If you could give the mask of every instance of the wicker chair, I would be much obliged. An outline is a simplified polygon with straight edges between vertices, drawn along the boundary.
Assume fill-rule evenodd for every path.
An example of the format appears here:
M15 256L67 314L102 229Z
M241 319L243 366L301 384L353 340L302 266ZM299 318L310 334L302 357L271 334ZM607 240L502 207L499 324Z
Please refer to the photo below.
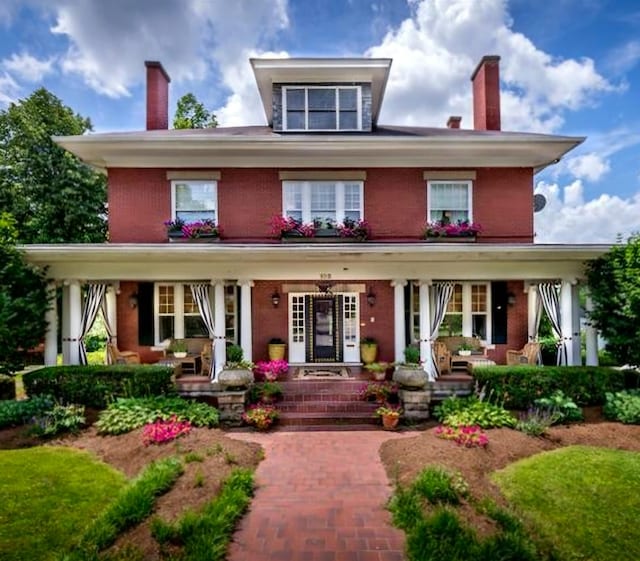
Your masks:
M523 348L519 350L506 350L506 359L507 365L516 365L521 364L536 365L540 350L540 343L535 342L525 343Z
M111 343L107 343L107 352L109 356L111 364L140 364L141 362L140 356L138 352L132 351L120 351L115 344Z
M433 344L433 351L439 373L441 374L452 371L452 357L451 353L444 342L435 341Z
M210 341L205 343L200 354L201 360L201 375L209 376L210 372L213 355L212 350L212 342Z

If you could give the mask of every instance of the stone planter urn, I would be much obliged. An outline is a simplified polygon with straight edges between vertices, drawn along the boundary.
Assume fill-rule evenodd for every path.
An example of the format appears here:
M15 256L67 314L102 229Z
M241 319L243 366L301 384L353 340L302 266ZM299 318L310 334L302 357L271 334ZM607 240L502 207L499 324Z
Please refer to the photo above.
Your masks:
M412 390L419 390L427 386L428 378L427 374L420 366L413 366L399 365L396 369L393 375L393 381L399 384L403 389Z
M218 382L222 389L225 391L237 389L245 389L253 382L254 378L253 371L249 369L223 369L218 376Z

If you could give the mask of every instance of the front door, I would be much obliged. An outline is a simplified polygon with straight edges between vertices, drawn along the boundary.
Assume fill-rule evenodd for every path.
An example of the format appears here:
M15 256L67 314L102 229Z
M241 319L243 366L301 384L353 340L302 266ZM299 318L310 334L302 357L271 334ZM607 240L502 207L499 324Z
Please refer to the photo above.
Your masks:
M314 361L336 361L336 342L335 299L332 295L326 297L317 297L313 298L312 336L313 345L311 349Z

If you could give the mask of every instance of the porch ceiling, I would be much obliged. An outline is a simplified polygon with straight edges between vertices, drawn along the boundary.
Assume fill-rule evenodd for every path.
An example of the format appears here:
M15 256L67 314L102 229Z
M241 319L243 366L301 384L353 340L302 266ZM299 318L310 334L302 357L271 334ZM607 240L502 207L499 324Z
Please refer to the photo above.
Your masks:
M86 280L191 280L196 279L315 280L328 275L332 280L415 279L501 280L518 279L531 280L547 278L579 279L583 277L585 262L598 257L610 249L610 245L548 245L520 244L484 245L472 243L456 245L424 243L406 245L375 243L350 246L331 244L281 245L233 244L112 244L34 245L22 246L28 261L39 266L48 266L48 276L55 280L73 279Z

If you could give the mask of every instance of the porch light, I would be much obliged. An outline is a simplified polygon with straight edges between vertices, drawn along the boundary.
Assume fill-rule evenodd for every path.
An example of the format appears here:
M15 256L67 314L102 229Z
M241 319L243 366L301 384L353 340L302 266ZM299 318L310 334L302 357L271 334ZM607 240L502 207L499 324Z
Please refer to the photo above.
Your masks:
M516 297L514 293L510 292L507 295L507 302L509 306L514 306L516 302Z
M324 281L322 282L317 283L318 290L326 295L331 295L332 282Z
M366 296L366 299L369 306L372 307L375 305L376 301L376 295L373 291L371 287L370 287L368 292Z
M278 308L280 301L280 295L277 290L278 289L275 289L271 296L271 301L274 308Z
M133 309L137 308L138 304L138 295L136 291L129 296L128 301L130 308Z

